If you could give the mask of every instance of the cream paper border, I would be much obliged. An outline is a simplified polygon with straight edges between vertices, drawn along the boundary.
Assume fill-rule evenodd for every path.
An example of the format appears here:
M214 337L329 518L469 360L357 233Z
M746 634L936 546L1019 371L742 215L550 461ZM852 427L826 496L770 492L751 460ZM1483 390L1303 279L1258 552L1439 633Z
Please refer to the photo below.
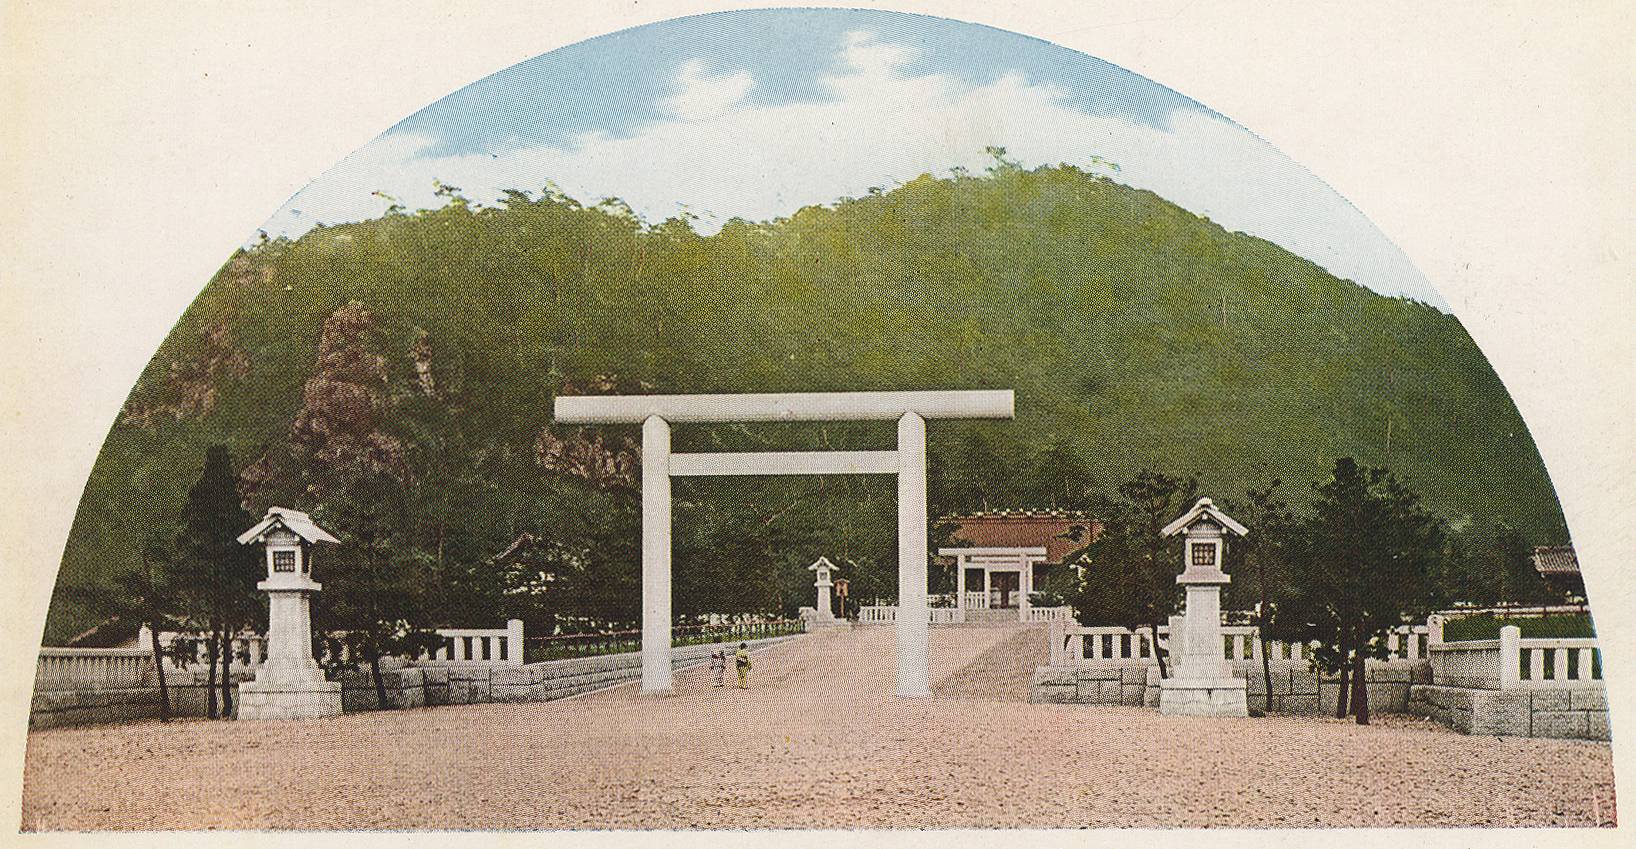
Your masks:
M1527 419L1557 486L1581 557L1606 651L1617 773L1627 812L1621 833L1572 831L1136 832L817 834L546 833L531 835L234 835L241 845L719 845L956 844L1081 846L1148 842L1251 846L1341 842L1374 845L1616 845L1636 828L1636 703L1636 582L1628 573L1636 546L1636 427L1632 423L1636 357L1636 183L1635 18L1623 3L1377 3L846 2L839 5L925 12L1010 29L1090 53L1161 82L1251 128L1357 204L1437 286L1493 363ZM308 180L406 115L477 78L544 51L627 26L705 11L768 5L697 0L393 3L124 3L0 1L0 564L5 570L0 692L0 835L19 823L20 768L34 656L64 539L97 449L136 376L187 303L238 243ZM27 835L5 839L40 845L221 846L221 834L123 836Z

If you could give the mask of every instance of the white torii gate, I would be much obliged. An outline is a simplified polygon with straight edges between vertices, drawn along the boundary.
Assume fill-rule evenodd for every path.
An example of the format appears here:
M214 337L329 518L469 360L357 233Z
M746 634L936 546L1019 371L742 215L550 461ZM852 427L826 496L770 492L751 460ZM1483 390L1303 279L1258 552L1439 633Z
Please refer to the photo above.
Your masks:
M554 418L564 424L643 424L642 467L643 540L642 693L672 693L671 632L672 476L831 474L896 474L898 479L898 607L896 617L898 696L929 696L929 617L927 605L928 525L925 420L939 418L1013 418L1014 396L1011 390L936 391L599 396L560 396L555 399ZM897 419L897 451L812 451L672 454L670 423L715 423L771 421L856 421Z

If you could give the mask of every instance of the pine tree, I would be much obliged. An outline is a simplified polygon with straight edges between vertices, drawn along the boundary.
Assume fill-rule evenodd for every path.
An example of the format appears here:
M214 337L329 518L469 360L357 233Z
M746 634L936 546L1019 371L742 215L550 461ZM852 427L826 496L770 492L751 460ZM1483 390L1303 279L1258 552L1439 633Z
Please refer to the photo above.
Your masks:
M1290 537L1288 549L1290 577L1288 597L1276 612L1275 623L1283 634L1305 641L1319 641L1329 664L1346 671L1350 678L1350 709L1360 725L1370 722L1364 663L1370 657L1385 657L1386 630L1427 614L1434 594L1432 579L1443 550L1443 524L1423 508L1418 496L1384 469L1360 466L1350 458L1337 459L1331 479L1317 486L1313 512Z
M1246 492L1245 504L1228 506L1229 511L1237 514L1253 532L1229 548L1228 555L1234 566L1229 571L1246 579L1229 586L1243 587L1235 596L1254 605L1252 624L1256 626L1260 644L1266 693L1265 708L1270 713L1273 708L1269 624L1275 617L1275 611L1287 581L1287 548L1294 519L1288 503L1276 495L1282 481L1275 479L1263 489L1250 488Z
M181 585L194 621L209 631L211 670L208 714L217 716L215 695L216 669L220 663L221 718L232 714L231 649L233 635L259 618L262 603L254 587L259 576L252 551L237 542L237 536L253 524L254 519L242 504L228 447L217 444L207 449L201 476L189 491L182 512L182 528L176 540Z

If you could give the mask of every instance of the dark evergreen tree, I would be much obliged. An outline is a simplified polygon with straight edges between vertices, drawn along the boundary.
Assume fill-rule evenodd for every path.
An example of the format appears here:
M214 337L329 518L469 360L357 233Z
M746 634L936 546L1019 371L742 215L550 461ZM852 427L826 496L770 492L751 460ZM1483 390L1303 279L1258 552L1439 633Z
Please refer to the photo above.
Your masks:
M1282 480L1275 479L1263 489L1248 488L1243 504L1228 504L1228 512L1236 516L1251 532L1248 536L1234 541L1227 551L1229 573L1234 576L1232 598L1239 607L1251 609L1251 624L1256 626L1261 644L1262 670L1266 687L1266 710L1270 712L1273 708L1269 623L1275 618L1279 602L1286 592L1288 581L1288 549L1295 521L1290 505L1276 495Z
M234 635L247 626L256 625L264 616L264 605L254 586L261 576L253 550L237 543L237 536L254 524L254 517L243 507L230 454L225 445L213 445L207 450L201 475L188 493L182 512L182 527L176 539L176 552L179 559L179 581L195 623L208 632L210 663L208 714L217 716L215 693L219 677L222 719L232 715L231 647Z
M1274 627L1285 638L1323 643L1325 662L1346 671L1350 679L1350 711L1361 725L1369 722L1365 667L1367 657L1385 657L1386 630L1426 616L1434 594L1431 580L1443 546L1443 524L1423 508L1417 495L1384 469L1359 466L1351 457L1337 460L1331 478L1318 486L1311 515L1291 534L1286 547L1290 576L1286 598L1275 610Z
M368 667L381 709L388 706L380 661L387 656L415 657L440 642L427 618L426 593L431 574L431 557L408 542L402 488L385 474L364 474L334 488L320 510L323 524L342 531L341 544L315 567L315 577L320 575L325 591L317 595L316 628L330 650L326 653L332 668L340 666L343 646L351 662L363 661Z

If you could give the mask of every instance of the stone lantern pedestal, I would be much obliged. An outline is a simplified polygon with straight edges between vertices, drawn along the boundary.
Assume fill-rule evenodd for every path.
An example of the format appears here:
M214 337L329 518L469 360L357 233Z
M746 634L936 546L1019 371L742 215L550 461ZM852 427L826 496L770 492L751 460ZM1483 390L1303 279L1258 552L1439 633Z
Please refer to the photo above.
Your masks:
M327 681L313 656L310 608L311 595L321 590L321 585L311 579L311 547L318 542L336 543L336 539L310 520L303 512L273 507L262 521L239 537L239 543L264 545L268 577L256 586L269 595L269 623L267 657L258 669L256 679L239 684L239 719L308 719L341 715L342 710L341 683Z
M1220 568L1228 535L1245 536L1249 531L1213 506L1209 498L1201 498L1188 513L1162 530L1165 536L1184 535L1184 571L1176 580L1186 588L1185 616L1172 619L1170 646L1174 663L1170 677L1160 680L1160 714L1223 717L1248 717L1246 679L1234 676L1226 658L1220 622L1220 588L1231 580Z

